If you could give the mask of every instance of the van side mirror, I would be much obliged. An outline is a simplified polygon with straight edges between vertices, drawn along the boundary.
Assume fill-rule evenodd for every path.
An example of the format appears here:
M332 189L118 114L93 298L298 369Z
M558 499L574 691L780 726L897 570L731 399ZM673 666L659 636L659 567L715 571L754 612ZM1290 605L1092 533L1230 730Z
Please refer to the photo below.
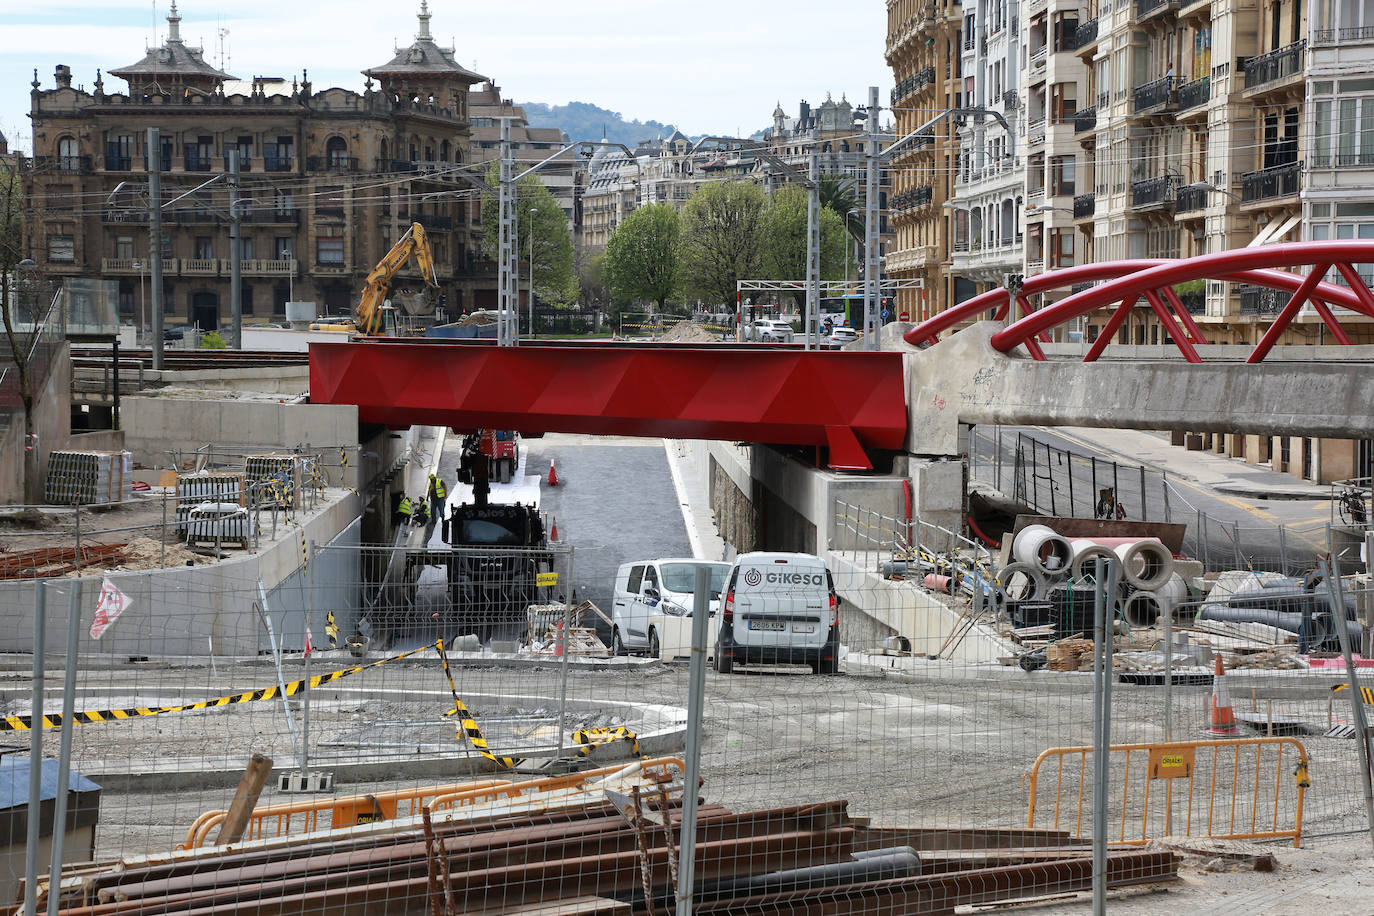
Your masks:
M650 586L644 588L643 593L643 597L656 601L661 600L661 594L657 588Z

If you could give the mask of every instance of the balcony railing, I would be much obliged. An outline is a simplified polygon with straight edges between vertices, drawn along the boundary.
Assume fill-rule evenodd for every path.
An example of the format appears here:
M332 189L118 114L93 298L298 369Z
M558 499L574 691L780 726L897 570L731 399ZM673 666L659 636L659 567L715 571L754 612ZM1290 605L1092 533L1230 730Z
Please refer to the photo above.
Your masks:
M1032 52L1029 59L1032 67L1043 66L1048 56L1049 51L1048 44Z
M1245 62L1245 89L1249 90L1280 80L1295 76L1301 76L1304 64L1305 41L1299 41L1265 54L1249 58Z
M1210 99L1210 76L1206 76L1181 85L1178 89L1178 98L1177 111L1182 112L1204 104Z
M128 156L112 155L106 155L104 167L106 171L132 171L132 157Z
M904 79L896 84L890 94L892 103L895 103L913 94L926 86L935 82L935 70L933 66L929 66Z
M1246 173L1242 177L1242 202L1246 203L1283 197L1298 194L1300 190L1302 166L1300 162L1296 162Z
M268 172L291 172L294 168L294 157L290 156L275 155L264 157L264 170Z
M1374 41L1374 26L1365 26L1334 29L1314 30L1313 35L1313 44L1325 45L1330 44Z
M1090 132L1096 129L1097 123L1097 108L1095 106L1078 110L1073 117L1073 128L1075 135Z
M1176 11L1179 7L1179 0L1136 0L1135 7L1135 18L1139 20L1172 10Z
M1096 18L1080 24L1074 34L1073 43L1074 50L1088 46L1097 40L1099 32L1099 20Z
M358 159L354 157L330 156L316 156L307 157L307 171L356 172L358 168Z
M1136 208L1150 208L1166 206L1174 201L1174 185L1170 176L1160 176L1143 180L1131 182L1131 207Z
M1073 217L1076 219L1091 217L1095 215L1095 193L1089 193L1075 196L1073 202Z
M36 156L29 160L30 167L38 169L55 169L62 172L83 173L91 171L91 156Z
M240 265L242 274L252 276L289 276L295 274L297 263L295 259L242 259ZM228 259L223 262L222 272L227 275L232 271L232 260Z
M967 51L972 50L976 47L976 35L972 33L964 35L963 44L963 50Z
M1290 296L1289 292L1263 287L1241 286L1239 290L1240 294L1240 314L1244 316L1251 315L1260 316L1277 315L1288 301Z
M212 170L212 157L207 155L191 154L187 153L184 157L184 171L191 172L207 172Z
M238 158L238 167L240 172L251 172L252 159L251 155L241 154ZM223 168L227 172L231 170L230 156L226 153L224 156Z
M1016 109L1018 105L1018 96L1016 90L1008 90L1003 93L1002 100L1004 111L1012 111Z
M280 210L269 208L250 210L244 213L242 219L246 222L265 224L283 224L298 225L300 221L300 210Z
M1189 212L1203 209L1207 203L1207 189L1193 187L1185 185L1176 190L1175 207L1177 213Z
M1168 105L1173 99L1173 92L1176 77L1167 76L1134 88L1134 112L1141 113Z
M1179 301L1184 307L1187 314L1199 316L1204 315L1206 311L1206 298L1204 294L1200 292L1186 293L1179 294Z
M916 187L895 196L890 200L890 208L895 211L911 209L930 203L933 199L933 187L928 185Z
M199 258L195 259L181 259L181 271L183 275L195 275L216 276L218 268L218 258Z

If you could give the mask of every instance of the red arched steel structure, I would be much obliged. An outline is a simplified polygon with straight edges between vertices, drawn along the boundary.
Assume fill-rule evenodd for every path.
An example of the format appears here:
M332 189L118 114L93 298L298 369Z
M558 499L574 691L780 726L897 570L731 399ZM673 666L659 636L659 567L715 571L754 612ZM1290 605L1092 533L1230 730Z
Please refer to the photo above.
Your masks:
M1340 345L1352 341L1330 308L1334 305L1374 318L1374 296L1353 265L1374 262L1374 241L1320 242L1276 244L1175 260L1132 260L1083 265L1028 278L1015 300L1024 316L992 336L993 346L1004 353L1024 344L1034 359L1045 358L1037 342L1051 328L1104 307L1115 306L1115 311L1083 360L1094 361L1101 355L1140 297L1145 298L1189 363L1202 362L1195 346L1207 341L1171 288L1176 284L1197 279L1215 279L1285 290L1292 294L1247 361L1261 362L1305 303L1309 302ZM911 344L936 341L939 333L994 308L999 321L1010 311L1012 296L1001 288L984 293L909 330L904 338ZM1083 283L1104 280L1108 281L1039 310L1031 309L1026 296ZM1321 280L1333 266L1350 287ZM1275 268L1295 265L1310 266L1306 275Z

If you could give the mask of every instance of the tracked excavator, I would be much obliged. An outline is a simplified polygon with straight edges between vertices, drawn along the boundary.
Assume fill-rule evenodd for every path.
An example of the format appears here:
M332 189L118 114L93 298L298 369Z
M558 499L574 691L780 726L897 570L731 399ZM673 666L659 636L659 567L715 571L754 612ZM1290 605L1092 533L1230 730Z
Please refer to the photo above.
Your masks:
M311 330L352 330L357 336L398 336L397 310L390 300L393 282L397 274L413 256L426 287L412 298L412 307L406 310L415 313L426 311L423 307L438 290L433 254L425 231L420 223L414 222L367 276L361 296L355 310L352 329L346 324L316 324L311 326Z

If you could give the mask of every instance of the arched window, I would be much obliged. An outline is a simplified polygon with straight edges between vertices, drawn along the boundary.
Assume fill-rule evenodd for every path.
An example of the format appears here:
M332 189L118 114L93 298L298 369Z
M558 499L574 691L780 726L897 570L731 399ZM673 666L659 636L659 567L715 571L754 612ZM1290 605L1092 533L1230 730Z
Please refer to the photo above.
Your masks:
M383 166L389 167L389 162L390 158L389 151L389 142L384 136L380 141L379 148L379 159Z
M80 159L78 141L71 137L63 137L58 140L57 147L58 168L65 171L74 171L79 170Z
M349 164L347 144L343 137L335 136L328 139L326 143L326 152L328 167L333 170L348 170Z

